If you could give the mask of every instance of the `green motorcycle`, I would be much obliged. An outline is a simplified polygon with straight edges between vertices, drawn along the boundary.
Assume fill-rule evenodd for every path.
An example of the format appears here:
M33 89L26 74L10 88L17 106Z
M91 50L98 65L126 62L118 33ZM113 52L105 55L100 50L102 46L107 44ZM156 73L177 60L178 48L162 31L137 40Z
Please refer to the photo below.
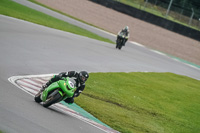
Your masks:
M72 78L66 77L68 78L62 78L62 79L58 81L53 83L50 85L42 92L41 91L36 94L34 100L38 103L42 102L42 104L44 107L48 107L52 105L53 104L57 103L68 98L69 98L73 97L74 93L75 92L77 88L76 87L76 81Z

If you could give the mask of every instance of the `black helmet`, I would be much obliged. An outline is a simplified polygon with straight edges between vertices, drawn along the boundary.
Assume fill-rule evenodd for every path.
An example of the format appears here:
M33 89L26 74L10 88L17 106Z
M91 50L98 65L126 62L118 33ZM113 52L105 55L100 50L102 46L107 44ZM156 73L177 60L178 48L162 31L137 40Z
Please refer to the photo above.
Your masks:
M79 72L79 73L78 77L80 82L83 83L89 78L89 76L88 72L84 71L83 71Z

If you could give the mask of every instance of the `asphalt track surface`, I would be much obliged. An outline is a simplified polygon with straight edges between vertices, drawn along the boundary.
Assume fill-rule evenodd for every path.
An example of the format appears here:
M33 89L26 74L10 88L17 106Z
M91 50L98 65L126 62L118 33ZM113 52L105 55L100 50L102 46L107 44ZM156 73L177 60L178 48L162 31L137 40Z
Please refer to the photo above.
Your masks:
M17 88L8 81L8 78L12 76L25 75L33 75L40 74L57 73L62 71L77 70L75 71L85 70L92 72L135 72L139 71L146 72L170 72L188 76L196 79L200 79L200 70L189 66L165 56L156 53L144 47L141 47L128 43L121 51L116 49L114 45L65 32L49 28L24 21L0 15L0 93L0 129L7 132L16 133L33 133L37 132L42 133L53 133L64 132L64 131L72 133L101 133L102 131L80 120L59 111L54 108L46 109L33 101L33 97ZM94 31L103 34L109 38L113 39L113 36L98 30L90 27Z

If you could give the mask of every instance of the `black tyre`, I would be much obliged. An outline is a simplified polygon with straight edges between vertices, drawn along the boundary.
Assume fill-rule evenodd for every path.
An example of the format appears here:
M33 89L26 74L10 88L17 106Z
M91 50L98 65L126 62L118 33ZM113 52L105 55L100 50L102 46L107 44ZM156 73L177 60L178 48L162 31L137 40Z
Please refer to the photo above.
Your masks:
M116 46L117 49L119 46L119 41L117 41Z
M43 107L47 107L46 108L50 106L55 103L59 102L62 98L62 97L58 91L59 90L56 90L52 93L51 93L43 104Z
M119 48L120 47L121 39L119 38L117 38L116 43L116 48Z
M35 102L39 103L43 101L40 99L41 93L39 91L35 96L34 98Z
M122 47L122 46L121 44L118 48L119 48L120 51Z

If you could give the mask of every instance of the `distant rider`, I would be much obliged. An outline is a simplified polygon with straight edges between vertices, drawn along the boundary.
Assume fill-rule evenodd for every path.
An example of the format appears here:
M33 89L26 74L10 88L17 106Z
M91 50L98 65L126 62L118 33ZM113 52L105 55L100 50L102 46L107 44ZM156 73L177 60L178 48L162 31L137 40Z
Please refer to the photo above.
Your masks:
M85 83L89 77L89 76L88 72L84 71L79 72L79 73L75 71L70 71L66 72L62 72L57 75L54 75L46 84L41 87L43 88L39 91L43 92L45 89L46 88L51 84L54 82L58 81L59 80L63 78L61 77L68 77L72 78L73 77L75 78L77 90L75 92L73 97L69 98L68 98L65 100L63 100L67 103L72 104L74 101L74 97L78 97L82 91L83 91L85 87Z
M122 30L118 32L117 39L117 43L119 38L120 39L119 35L121 34L119 33L124 33L125 37L124 44L123 44L125 47L125 44L127 41L129 37L129 27L127 26L125 26Z

